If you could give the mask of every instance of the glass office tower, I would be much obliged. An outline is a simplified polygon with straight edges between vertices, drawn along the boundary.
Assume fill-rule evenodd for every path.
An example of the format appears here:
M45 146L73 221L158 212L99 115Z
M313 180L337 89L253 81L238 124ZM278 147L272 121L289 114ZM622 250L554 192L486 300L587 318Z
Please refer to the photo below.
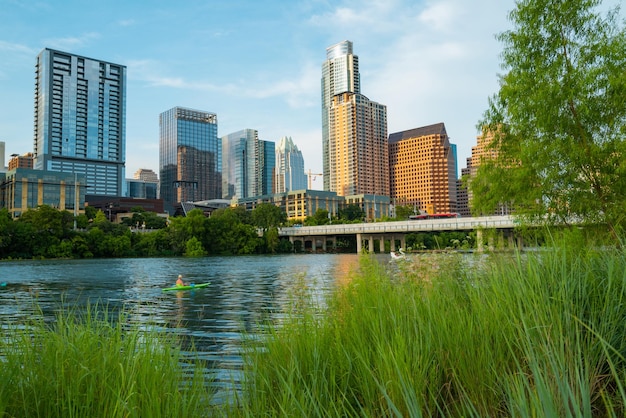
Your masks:
M80 174L86 177L87 195L101 195L120 196L124 195L126 84L126 66L45 48L37 57L35 84L34 125L34 169Z
M226 199L243 199L273 193L273 178L275 166L275 143L258 139L258 131L253 129L244 129L222 137L222 156L223 164L222 197Z
M275 173L275 157L276 159L275 150L275 143L270 141L259 140L259 154L260 160L259 164L260 170L260 195L266 195L274 193L274 183L273 181Z
M217 135L217 114L180 107L175 107L165 112L161 113L159 118L160 134L160 151L159 155L160 163L160 196L163 200L165 210L172 214L181 202L191 202L221 198L221 173L222 169L221 154L221 142Z
M276 150L276 172L274 193L282 193L297 190L307 189L307 178L304 169L304 162L302 153L294 143L291 137L282 137L280 140Z

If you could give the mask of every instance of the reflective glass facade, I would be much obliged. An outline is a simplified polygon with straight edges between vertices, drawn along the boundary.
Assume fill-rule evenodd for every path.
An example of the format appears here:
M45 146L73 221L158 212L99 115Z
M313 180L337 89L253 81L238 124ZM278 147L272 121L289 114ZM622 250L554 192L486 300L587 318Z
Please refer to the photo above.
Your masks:
M258 130L244 129L222 137L222 157L223 161L222 198L227 199L237 198L242 199L273 193L273 180L275 165L275 143L268 141L258 140Z
M160 180L160 196L163 200L166 211L173 213L175 207L182 202L190 202L220 198L222 194L222 177L221 142L217 135L217 114L180 107L176 107L160 114L159 120L160 132L159 174Z
M260 178L261 182L260 187L260 195L270 194L274 193L273 180L275 172L275 142L260 140L259 143L260 153L259 151L260 159Z
M304 160L301 152L290 137L283 137L279 142L276 151L276 169L274 193L281 193L296 190L307 189L307 178L304 169Z
M85 175L89 195L123 196L125 155L126 70L125 66L45 48L37 57L35 84L34 129L34 169Z

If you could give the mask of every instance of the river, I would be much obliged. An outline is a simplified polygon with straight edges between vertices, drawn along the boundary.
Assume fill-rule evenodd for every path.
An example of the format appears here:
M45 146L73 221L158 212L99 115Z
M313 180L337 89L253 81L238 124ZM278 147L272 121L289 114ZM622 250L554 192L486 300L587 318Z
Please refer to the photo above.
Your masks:
M0 322L4 325L21 322L31 315L41 315L51 320L61 307L83 309L89 304L100 304L114 312L122 308L128 313L130 322L142 324L191 337L201 358L206 360L216 385L228 386L237 381L242 364L241 343L243 332L254 334L259 324L266 319L278 320L288 309L292 294L305 288L311 291L315 301L323 304L325 295L340 281L358 266L358 256L354 254L304 254L288 255L188 258L164 258L12 261L0 263L0 281L8 284L0 291ZM211 282L207 288L181 292L163 292L162 288L172 286L178 274L182 274L185 281L192 283ZM386 262L389 256L381 255Z

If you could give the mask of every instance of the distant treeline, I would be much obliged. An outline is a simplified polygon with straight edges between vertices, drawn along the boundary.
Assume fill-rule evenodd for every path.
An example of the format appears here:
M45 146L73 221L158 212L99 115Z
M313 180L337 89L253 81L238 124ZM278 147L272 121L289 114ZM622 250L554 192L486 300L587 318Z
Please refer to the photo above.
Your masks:
M87 206L84 214L74 217L72 213L43 205L35 209L30 209L14 220L6 209L0 209L0 259L142 257L229 255L259 254L301 252L306 250L301 242L291 243L278 235L278 227L291 225L286 219L286 214L272 204L262 204L248 212L242 207L218 209L208 218L199 210L193 210L184 217L171 217L167 219L138 207L131 210L132 215L118 224L109 221L104 212ZM422 250L453 248L473 249L475 242L474 235L458 232L408 234L406 238L407 249ZM303 225L317 225L356 222L362 222L362 214L357 207L349 207L342 210L337 217L329 217L327 211L321 210L306 219ZM340 238L337 244L338 251L356 252L355 237Z
M284 216L274 205L262 205L249 213L243 208L227 208L216 211L208 218L199 210L192 211L185 217L163 218L137 207L132 210L133 215L119 224L110 222L102 211L87 207L85 213L75 217L69 212L43 205L25 212L14 221L6 209L0 210L0 259L61 258L132 257L227 255L284 252L292 251L291 243L279 240L277 226L284 222ZM263 234L258 233L259 229L265 230Z

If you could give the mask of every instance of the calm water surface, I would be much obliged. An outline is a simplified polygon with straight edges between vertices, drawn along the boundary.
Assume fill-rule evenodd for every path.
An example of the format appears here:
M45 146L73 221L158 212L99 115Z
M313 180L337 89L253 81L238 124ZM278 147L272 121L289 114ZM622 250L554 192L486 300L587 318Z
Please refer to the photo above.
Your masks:
M0 282L7 282L7 286L0 291L0 323L17 323L29 316L41 312L47 318L52 319L57 311L64 306L83 308L88 304L101 303L114 310L124 307L131 322L154 325L168 332L175 332L192 337L200 354L208 363L217 385L228 385L238 380L237 375L241 367L241 346L242 330L253 334L258 324L267 318L278 319L288 308L291 295L305 284L322 304L324 295L358 266L358 256L354 254L312 254L307 255L189 258L18 261L0 263ZM193 283L211 282L208 288L182 292L163 292L161 288L172 286L178 274L182 274L185 281Z

